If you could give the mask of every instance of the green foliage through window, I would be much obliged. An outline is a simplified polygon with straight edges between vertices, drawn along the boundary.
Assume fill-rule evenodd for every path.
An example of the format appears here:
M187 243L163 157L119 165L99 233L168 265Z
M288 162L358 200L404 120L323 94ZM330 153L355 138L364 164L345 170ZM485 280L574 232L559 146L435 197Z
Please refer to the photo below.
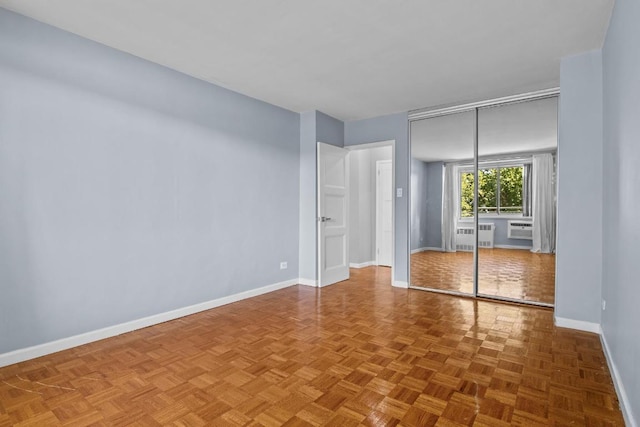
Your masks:
M523 210L523 166L518 166L478 169L479 184L478 191L478 214L521 214ZM460 211L462 217L473 217L474 181L474 172L462 172L460 176L461 190Z

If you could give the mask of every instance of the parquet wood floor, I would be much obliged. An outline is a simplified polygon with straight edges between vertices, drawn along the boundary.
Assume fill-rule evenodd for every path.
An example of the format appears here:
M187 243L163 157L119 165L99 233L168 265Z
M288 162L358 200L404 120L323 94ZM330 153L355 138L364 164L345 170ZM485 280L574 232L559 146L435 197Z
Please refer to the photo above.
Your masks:
M539 254L524 250L497 249L480 249L478 259L479 266L478 277L479 293L523 300L553 304L555 300L555 254ZM416 286L469 293L473 293L473 254L469 252L460 252L450 253L434 251L426 251L411 255L411 283Z
M473 254L470 252L455 252L423 251L411 255L410 281L411 285L420 287L462 292L469 294L473 293L474 268L473 261Z
M488 302L391 287L388 267L352 270L352 279L323 289L296 286L155 326L0 369L0 426L27 425L321 426L453 426L562 425L621 426L623 422L598 336L554 327L552 310Z

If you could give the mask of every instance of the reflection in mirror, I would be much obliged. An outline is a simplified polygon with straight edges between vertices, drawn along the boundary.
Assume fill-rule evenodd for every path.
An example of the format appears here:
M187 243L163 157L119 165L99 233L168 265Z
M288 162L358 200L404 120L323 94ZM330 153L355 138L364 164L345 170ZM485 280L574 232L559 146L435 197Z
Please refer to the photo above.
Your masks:
M547 304L554 304L555 285L555 159L557 148L557 97L479 109L478 119L478 294L494 297ZM469 185L473 193L473 177L464 176L461 201L463 208L461 221L473 220L473 213L467 215Z
M473 294L474 267L473 252L475 244L473 225L459 221L461 216L473 215L473 189L470 202L463 183L470 181L473 188L473 170L475 111L469 111L411 122L411 249L410 282L411 286L446 292ZM466 205L461 206L459 202L461 196L465 198Z

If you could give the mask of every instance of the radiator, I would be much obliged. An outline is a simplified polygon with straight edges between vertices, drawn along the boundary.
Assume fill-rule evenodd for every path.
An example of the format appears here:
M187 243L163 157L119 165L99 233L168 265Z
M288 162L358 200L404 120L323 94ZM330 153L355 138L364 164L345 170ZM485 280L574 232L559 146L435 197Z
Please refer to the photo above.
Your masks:
M514 220L510 220L508 223L508 238L513 239L521 239L532 240L532 233L533 225L531 221Z
M456 249L459 251L473 251L475 242L474 231L474 227L458 226L456 232ZM480 223L478 226L478 248L494 248L494 236L495 224L491 223Z

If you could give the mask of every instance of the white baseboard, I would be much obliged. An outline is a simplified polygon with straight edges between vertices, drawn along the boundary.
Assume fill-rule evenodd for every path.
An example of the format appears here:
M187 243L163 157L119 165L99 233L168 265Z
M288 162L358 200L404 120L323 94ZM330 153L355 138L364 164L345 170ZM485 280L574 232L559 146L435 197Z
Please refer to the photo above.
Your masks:
M297 281L297 283L301 285L313 287L317 287L317 281L314 279L302 278L298 278Z
M527 246L509 245L494 245L494 248L507 249L527 250L530 251L532 248L532 246Z
M376 265L375 261L366 261L368 262L358 263L350 263L349 266L351 268L362 268Z
M602 332L600 324L596 323L576 320L566 318L558 317L554 317L555 325L559 327L563 327L573 329L600 334Z
M46 355L125 333L200 312L288 287L299 283L297 279L289 280L246 291L193 305L111 326L69 337L5 353L0 355L0 367L6 366Z
M423 248L419 248L411 250L411 254L413 254L426 251L443 251L441 247L421 247Z
M392 285L393 287L409 289L409 285L408 282L403 281L393 280Z
M603 332L600 336L608 366L611 373L614 385L619 399L621 412L622 412L626 425L630 427L638 427L638 425L632 414L630 401L623 384L622 379L613 360L609 346Z

